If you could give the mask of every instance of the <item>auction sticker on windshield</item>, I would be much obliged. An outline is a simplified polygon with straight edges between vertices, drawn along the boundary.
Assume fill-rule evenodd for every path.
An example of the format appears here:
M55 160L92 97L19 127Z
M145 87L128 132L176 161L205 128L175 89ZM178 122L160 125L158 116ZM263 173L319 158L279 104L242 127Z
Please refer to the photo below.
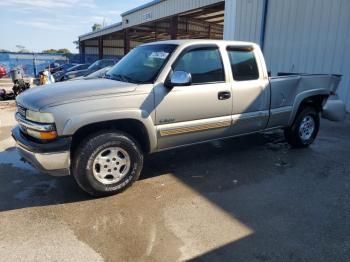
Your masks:
M152 52L149 56L149 58L155 58L162 59L166 59L169 54L169 53L162 51L158 52Z

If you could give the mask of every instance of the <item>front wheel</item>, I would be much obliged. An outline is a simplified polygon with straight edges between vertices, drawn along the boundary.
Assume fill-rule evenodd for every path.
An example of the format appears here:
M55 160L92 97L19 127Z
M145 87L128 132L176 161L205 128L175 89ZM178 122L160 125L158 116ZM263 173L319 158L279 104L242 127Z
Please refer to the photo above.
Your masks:
M287 142L293 147L298 148L307 147L312 144L318 134L320 122L320 118L318 113L315 108L311 107L312 106L307 106L300 111L297 115L295 120L292 126L284 130L284 132Z
M72 165L72 173L79 186L85 191L91 195L96 196L103 196L112 195L120 192L132 185L132 183L138 179L142 169L143 163L143 155L136 142L129 135L119 132L108 131L93 135L86 139L78 148L74 154Z

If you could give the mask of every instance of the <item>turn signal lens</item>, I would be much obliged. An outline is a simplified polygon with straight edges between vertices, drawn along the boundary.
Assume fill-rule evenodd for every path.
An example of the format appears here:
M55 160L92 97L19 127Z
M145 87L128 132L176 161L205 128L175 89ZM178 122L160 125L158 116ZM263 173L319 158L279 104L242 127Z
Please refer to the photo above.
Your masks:
M45 140L52 140L56 138L57 138L57 132L55 131L51 131L47 132L37 131L29 129L27 129L27 132L29 135L38 139Z
M56 131L52 131L48 132L39 132L40 134L40 138L43 140L51 140L56 138L57 136L57 135Z

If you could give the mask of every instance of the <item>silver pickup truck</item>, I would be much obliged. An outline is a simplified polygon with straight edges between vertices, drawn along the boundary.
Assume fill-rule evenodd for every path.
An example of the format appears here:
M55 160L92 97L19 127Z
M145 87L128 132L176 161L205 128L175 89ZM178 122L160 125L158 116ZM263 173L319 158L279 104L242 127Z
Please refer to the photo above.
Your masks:
M237 136L275 129L284 129L287 141L294 147L308 147L315 139L319 129L321 115L331 120L341 120L345 114L344 104L334 96L340 80L338 75L313 75L295 74L269 78L263 55L258 45L247 42L201 40L176 40L145 44L135 48L101 78L97 79L70 81L32 89L25 92L17 97L17 109L16 118L18 122L12 133L21 154L26 160L42 171L54 174L71 173L82 189L94 196L111 195L122 191L132 184L140 175L143 164L143 155L207 141Z

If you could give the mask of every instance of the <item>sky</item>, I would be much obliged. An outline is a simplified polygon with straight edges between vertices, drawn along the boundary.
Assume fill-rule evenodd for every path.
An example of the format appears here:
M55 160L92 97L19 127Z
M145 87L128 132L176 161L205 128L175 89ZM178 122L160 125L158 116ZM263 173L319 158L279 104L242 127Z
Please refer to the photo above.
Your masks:
M91 31L91 26L95 23L110 25L121 21L120 14L126 11L148 2L151 0L0 0L0 22L1 26L0 41L0 49L4 49L12 51L17 51L16 45L23 45L28 51L40 52L46 49L56 49L67 48L72 52L77 53L78 51L73 43L81 35Z

